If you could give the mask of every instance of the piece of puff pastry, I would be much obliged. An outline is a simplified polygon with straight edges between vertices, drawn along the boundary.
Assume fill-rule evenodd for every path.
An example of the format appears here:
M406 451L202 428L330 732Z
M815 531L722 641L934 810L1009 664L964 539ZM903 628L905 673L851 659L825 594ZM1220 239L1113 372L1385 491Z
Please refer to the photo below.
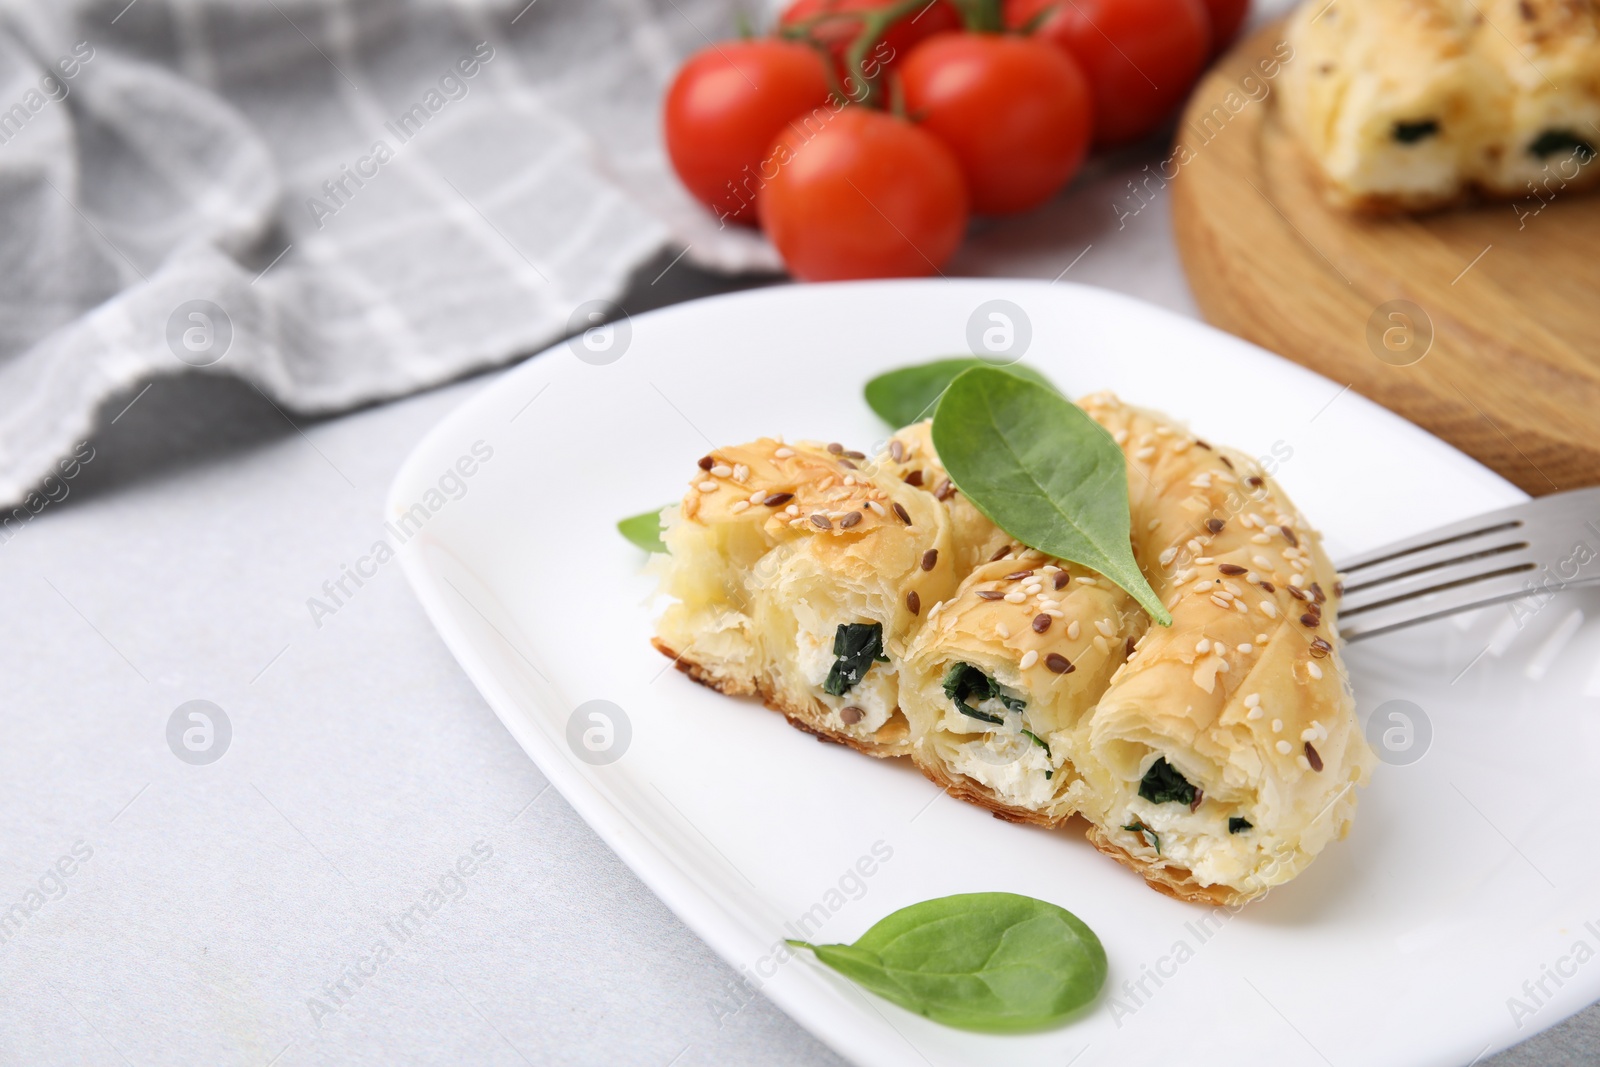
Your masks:
M1364 211L1419 210L1449 205L1476 191L1504 197L1526 196L1533 186L1584 187L1600 179L1600 171L1589 167L1600 133L1600 10L1588 0L1340 0L1333 4L1310 0L1292 15L1287 35L1295 56L1285 67L1282 101L1288 123L1321 172L1331 200L1343 206Z
M1127 455L1137 558L1174 618L1171 627L1150 626L1067 748L1090 787L1084 808L1094 845L1139 870L1154 887L1182 899L1226 903L1247 901L1296 876L1329 842L1344 837L1375 758L1361 733L1339 648L1335 617L1341 586L1317 535L1259 464L1240 453L1214 448L1163 417L1100 395L1082 401L1085 410L1122 444Z
M1174 617L1172 627L1153 626L1128 594L1092 571L1024 549L973 571L950 600L930 611L901 667L901 702L912 730L912 758L924 773L952 793L1014 820L1057 826L1076 814L1089 820L1091 842L1141 873L1155 887L1181 899L1217 903L1246 901L1297 875L1328 842L1344 834L1373 759L1358 728L1337 648L1334 614L1336 576L1315 535L1257 464L1241 455L1215 449L1169 421L1100 395L1082 403L1127 452L1135 548L1142 568Z
M922 612L953 592L959 580L949 510L935 495L839 446L764 440L717 450L705 457L662 537L669 552L662 588L669 602L658 622L655 646L693 678L731 695L758 695L799 727L880 757L907 753L909 729L898 707L898 661Z

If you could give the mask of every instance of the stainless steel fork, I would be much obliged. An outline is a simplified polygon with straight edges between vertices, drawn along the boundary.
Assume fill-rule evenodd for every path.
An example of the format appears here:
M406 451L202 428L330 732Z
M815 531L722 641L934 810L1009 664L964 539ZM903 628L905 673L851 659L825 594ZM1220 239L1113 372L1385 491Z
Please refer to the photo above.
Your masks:
M1345 594L1339 606L1340 634L1349 642L1495 603L1529 598L1531 611L1562 590L1600 582L1600 486L1551 495L1411 537L1340 562Z

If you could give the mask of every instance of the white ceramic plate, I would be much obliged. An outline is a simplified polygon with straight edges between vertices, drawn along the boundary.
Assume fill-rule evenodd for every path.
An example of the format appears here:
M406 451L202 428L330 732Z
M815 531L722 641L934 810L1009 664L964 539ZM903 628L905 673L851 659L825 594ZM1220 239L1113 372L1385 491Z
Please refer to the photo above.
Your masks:
M941 794L912 769L815 742L760 706L696 687L651 649L645 556L616 535L614 520L677 497L695 460L714 446L773 433L869 446L887 434L860 398L863 381L885 368L967 350L968 318L985 300L1012 300L1032 322L1027 359L1075 395L1104 388L1189 421L1197 432L1264 456L1279 455L1281 479L1337 555L1523 498L1513 487L1441 442L1336 384L1205 326L1101 290L1021 281L970 280L785 287L679 305L638 317L589 363L566 343L521 366L455 412L417 447L391 489L389 520L412 512L404 568L439 632L513 735L577 810L679 916L783 1009L853 1062L875 1065L1253 1064L1459 1066L1547 1027L1600 995L1600 850L1594 850L1600 776L1600 631L1583 625L1597 601L1559 597L1515 624L1505 608L1357 646L1349 656L1363 718L1411 701L1416 763L1379 766L1348 840L1330 847L1302 878L1233 916L1167 900L1073 834L1014 826ZM1027 894L1065 905L1099 932L1112 967L1105 995L1075 1023L1043 1034L994 1038L947 1029L865 994L808 958L779 962L782 937L849 942L890 911L933 896L991 889ZM577 708L594 699L616 704L610 764L584 762L568 728Z

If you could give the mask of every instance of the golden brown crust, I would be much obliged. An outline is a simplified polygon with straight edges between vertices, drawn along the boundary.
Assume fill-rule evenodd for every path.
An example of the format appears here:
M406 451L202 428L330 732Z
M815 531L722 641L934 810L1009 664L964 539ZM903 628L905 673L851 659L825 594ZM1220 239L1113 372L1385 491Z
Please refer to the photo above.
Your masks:
M1163 865L1130 853L1111 840L1100 828L1089 823L1085 836L1094 847L1142 876L1150 887L1163 894L1183 902L1219 906L1242 904L1254 898L1219 884L1203 886L1195 882L1191 873L1183 868Z
M821 740L845 745L873 758L895 758L909 754L909 729L902 714L898 713L876 732L870 742L824 726L798 708L762 691L758 685L744 685L735 679L717 676L714 672L676 652L658 637L650 641L657 651L673 661L676 669L701 685L728 696L754 696L760 698L766 707L783 715L790 725Z

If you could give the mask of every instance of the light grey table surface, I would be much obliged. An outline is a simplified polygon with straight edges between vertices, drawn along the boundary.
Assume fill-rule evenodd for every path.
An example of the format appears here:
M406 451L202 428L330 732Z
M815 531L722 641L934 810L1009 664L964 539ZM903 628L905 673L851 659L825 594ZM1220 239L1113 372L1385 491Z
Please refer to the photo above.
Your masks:
M380 506L390 478L420 435L489 379L482 378L331 420L295 425L247 386L199 376L165 380L107 406L71 492L0 544L0 910L40 889L40 906L0 932L0 1063L9 1065L306 1064L840 1064L841 1060L738 979L596 838L519 749L436 637L397 568L386 568L318 628L305 603L378 537ZM1141 159L1106 168L1036 215L981 230L951 272L1057 278L1107 286L1192 315L1194 309L1175 256L1164 196L1120 226L1114 208ZM214 701L233 727L226 754L212 765L188 765L168 749L167 723L181 703ZM1600 1063L1600 1013L1593 1009L1491 1063L1505 1066ZM622 302L632 312L745 284L701 275L665 256L643 269ZM388 925L442 882L448 890L432 917L399 940ZM378 941L392 946L392 959L361 963Z

